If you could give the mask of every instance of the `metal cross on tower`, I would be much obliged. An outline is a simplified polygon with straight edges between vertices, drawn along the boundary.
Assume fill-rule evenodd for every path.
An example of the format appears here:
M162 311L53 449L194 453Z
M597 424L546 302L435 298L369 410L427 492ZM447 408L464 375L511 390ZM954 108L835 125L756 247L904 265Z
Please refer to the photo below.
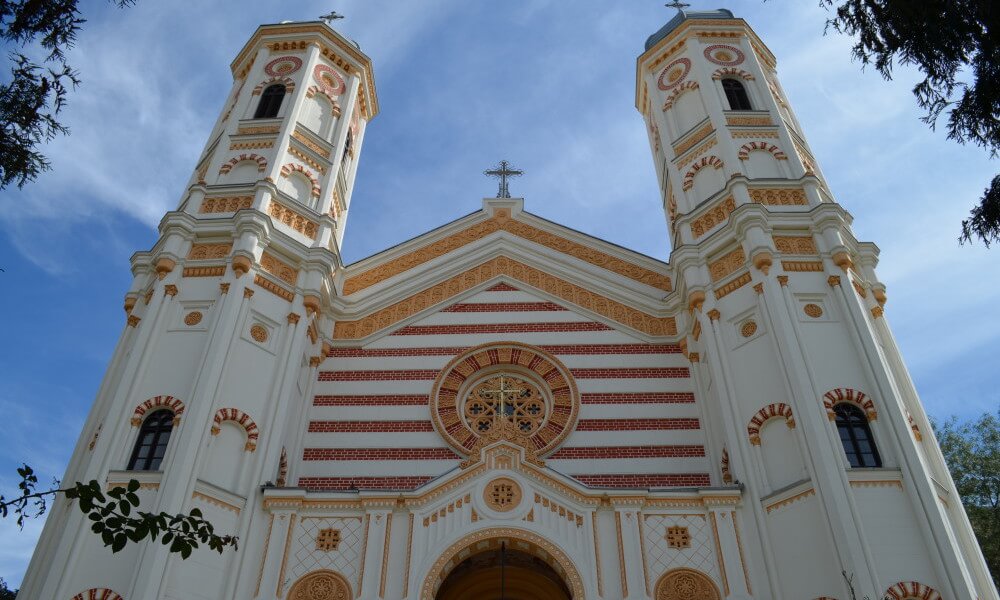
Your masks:
M683 3L678 0L674 0L671 2L664 5L667 7L674 8L681 12L683 8L690 7L690 4Z
M320 20L324 21L328 25L332 24L333 21L346 18L342 15L341 15L335 11L331 11L329 14L325 15L319 17Z
M512 169L510 165L506 160L501 160L497 168L484 171L485 175L500 178L497 198L510 198L508 183L508 178L520 176L524 173L523 170Z

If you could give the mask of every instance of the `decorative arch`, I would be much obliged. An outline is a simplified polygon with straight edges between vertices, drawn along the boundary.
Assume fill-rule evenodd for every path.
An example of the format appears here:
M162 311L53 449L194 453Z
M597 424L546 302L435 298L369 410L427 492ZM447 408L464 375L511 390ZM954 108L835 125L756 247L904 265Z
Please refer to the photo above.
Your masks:
M862 392L847 388L836 388L824 394L823 403L830 421L834 421L836 417L833 409L836 404L843 402L851 403L856 405L864 411L866 416L870 422L877 419L877 412L870 397Z
M257 163L259 173L264 173L268 165L266 158L254 153L245 153L232 158L221 166L219 172L221 174L228 174L238 163L245 161L252 161Z
M937 591L930 587L919 582L912 581L910 582L899 582L893 585L886 590L885 595L895 600L942 600L941 596Z
M655 600L721 600L722 596L714 582L705 574L697 570L686 568L679 568L668 571L658 580L655 590Z
M710 166L716 169L721 169L724 165L723 161L715 155L707 156L695 161L684 176L682 183L682 189L686 191L690 190L694 185L694 178L698 171Z
M295 83L291 78L283 76L273 76L261 82L254 87L251 95L256 96L261 94L265 88L273 84L281 84L285 86L286 94L290 94L294 91Z
M79 593L72 598L72 600L123 600L122 596L112 590L105 588L93 588Z
M434 600L434 594L452 569L469 556L499 547L500 541L513 541L517 543L518 548L547 562L564 580L571 593L573 600L585 600L586 597L581 575L573 562L561 548L544 538L532 532L508 527L499 527L486 529L466 535L448 548L431 566L424 579L420 594L420 600Z
M734 67L723 67L715 70L711 76L713 80L720 80L729 77L742 79L745 81L751 81L755 80L755 76L747 71Z
M327 98L330 102L332 106L332 113L336 116L340 116L342 111L338 100L338 96L330 92L328 88L315 85L313 85L306 89L306 98L312 98L318 94Z
M219 434L221 430L221 424L225 421L235 422L244 429L247 435L247 440L245 448L246 451L253 452L256 448L259 435L259 431L257 426L250 416L238 409L234 408L220 408L214 415L211 433L213 436Z
M323 569L311 572L305 575L293 584L287 596L287 600L351 600L353 596L350 584L344 576L337 572Z
M759 410L750 421L747 428L749 439L752 445L760 446L761 442L760 435L760 430L767 421L776 418L784 418L789 429L795 428L795 420L791 408L787 405L783 403L773 403Z
M787 160L788 156L776 145L761 141L752 141L742 145L739 150L738 156L739 160L748 160L750 151L765 151L771 153L776 160Z
M310 182L312 186L311 194L314 198L318 198L321 192L320 187L320 183L313 173L304 167L294 163L289 163L281 167L280 175L284 177L289 177L293 172L297 172L305 176Z
M698 83L694 81L686 81L681 84L672 91L667 97L663 106L664 111L671 109L673 105L680 96L691 90L699 89Z
M174 415L174 427L179 424L181 415L185 409L184 403L180 400L171 396L165 395L161 395L146 400L135 408L132 416L131 423L132 427L139 427L142 423L147 413L157 409L163 408L170 409Z

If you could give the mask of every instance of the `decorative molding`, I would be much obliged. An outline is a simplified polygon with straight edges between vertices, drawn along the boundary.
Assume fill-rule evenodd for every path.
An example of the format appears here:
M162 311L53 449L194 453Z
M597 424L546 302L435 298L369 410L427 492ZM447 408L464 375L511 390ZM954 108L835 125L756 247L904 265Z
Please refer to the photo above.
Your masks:
M682 84L685 78L690 72L692 64L691 60L687 58L678 58L673 61L664 67L657 78L657 87L663 91L668 91Z
M202 244L194 244L192 245L187 257L190 260L202 260L225 259L230 253L232 249L232 243L206 243Z
M434 259L498 231L504 231L630 279L667 291L672 289L670 277L609 255L586 245L578 243L519 221L497 211L493 218L469 227L452 235L419 248L404 255L350 277L345 281L343 295L352 294Z
M748 127L763 126L773 126L775 125L770 116L744 116L726 115L726 121L728 126Z
M299 173L306 177L311 183L311 196L315 198L319 198L321 193L321 187L318 179L313 173L301 165L293 163L287 163L281 167L280 175L287 178L290 177L293 172Z
M314 152L323 157L329 159L330 157L330 150L323 147L309 139L307 136L295 129L291 134L292 137Z
M390 306L357 320L336 322L333 339L359 339L391 326L429 307L440 303L484 282L501 275L505 275L553 295L575 305L594 312L621 324L653 336L677 335L676 322L673 317L657 317L607 298L591 291L509 258L502 255L430 287Z
M811 488L797 494L785 498L765 507L765 511L769 514L773 511L792 504L796 502L807 498L811 496L815 496L815 490Z
M772 403L758 411L753 417L748 424L747 429L749 440L752 445L761 446L760 430L767 421L776 418L784 418L789 429L793 429L796 425L792 411L790 407L783 403Z
M251 161L256 163L258 172L263 173L266 171L268 163L265 157L252 153L244 153L232 158L221 166L219 172L221 174L228 174L238 163L246 161Z
M828 277L827 282L830 287L835 287L841 285L841 280L840 276L832 275Z
M252 208L253 196L244 196L242 197L208 197L204 198L198 212L202 214L235 212L244 209Z
M746 261L746 257L742 246L737 248L715 260L708 264L711 280L716 282L724 278L745 265Z
M779 135L777 131L740 130L730 130L731 137L735 139L750 139L755 138L778 139Z
M765 142L755 141L751 141L740 146L738 153L738 159L744 161L749 159L749 153L755 151L764 151L769 153L777 160L787 160L787 154L780 150L779 146Z
M716 585L708 576L701 572L690 568L678 568L665 572L659 580L655 588L655 600L721 600L722 597ZM720 555L716 560L722 560Z
M790 236L774 235L772 238L778 252L785 254L791 254L808 255L819 254L812 235L804 236Z
M723 447L721 461L721 467L722 480L725 485L732 485L734 480L731 472L730 459L729 454L727 449Z
M673 145L673 149L675 156L679 156L699 143L715 132L713 126L711 121L690 135L683 141Z
M724 67L715 70L711 76L713 80L721 80L725 78L738 78L747 81L751 81L755 80L754 75L744 70L734 67Z
M237 130L237 135L251 135L272 134L280 133L280 125L268 125L266 126L240 126Z
M158 409L163 408L171 410L174 415L174 426L179 425L181 416L185 409L184 403L180 400L171 396L164 395L149 398L135 408L130 422L133 427L139 427L142 423L147 412L151 412Z
M824 272L824 267L822 261L781 261L782 267L786 272Z
M299 579L291 588L287 596L288 600L346 600L354 598L350 584L344 576L337 572L325 569L310 572ZM279 580L279 597L282 583ZM292 534L290 530L288 536L291 540Z
M319 226L316 222L287 206L272 198L269 205L268 212L272 218L311 239L315 239L318 233Z
M272 76L256 85L253 89L251 95L254 96L261 95L264 90L268 87L277 84L285 86L285 93L290 94L294 92L296 85L294 80L288 77L282 76Z
M182 271L182 277L213 277L224 276L226 269L226 265L221 265L219 266L184 267Z
M325 174L326 168L324 165L317 161L301 150L291 145L288 148L288 153L294 157L308 165L319 172L321 174Z
M716 155L707 156L695 161L684 175L682 185L682 189L686 191L690 190L694 184L694 178L698 171L710 166L716 169L722 169L724 165L723 161Z
M766 205L778 205L782 206L801 205L807 205L808 201L803 189L776 188L750 188L748 191L752 201Z
M265 65L264 70L267 75L274 77L289 75L299 70L304 62L296 56L282 56L272 60Z
M743 274L720 287L714 290L714 294L717 300L719 300L736 290L750 283L752 279L749 272L744 272Z
M877 412L874 406L872 399L864 393L850 388L836 388L824 394L823 399L823 403L830 421L836 420L836 415L833 409L835 405L844 402L854 404L864 411L869 421L875 421L877 418Z
M730 196L719 201L711 207L701 216L691 222L690 225L693 237L696 239L704 235L717 225L726 221L731 213L735 210L735 202L734 197Z
M927 600L942 600L941 595L934 589L924 584L914 581L909 582L899 582L893 585L886 590L885 594L895 600L908 600L912 599Z
M72 598L72 600L123 600L122 596L110 589L104 588L93 588L79 593Z
M213 425L211 429L211 435L215 436L219 434L221 430L221 424L226 421L234 422L243 428L247 436L247 441L245 446L245 450L251 452L256 450L259 433L258 427L249 415L238 409L234 408L220 408L215 414L213 418Z
M703 55L709 62L720 65L727 66L733 66L741 64L745 59L745 55L742 50L734 46L722 44L714 44L706 47L703 51Z
M298 277L298 271L286 263L278 259L273 255L265 251L260 258L260 265L263 270L290 285L296 285Z

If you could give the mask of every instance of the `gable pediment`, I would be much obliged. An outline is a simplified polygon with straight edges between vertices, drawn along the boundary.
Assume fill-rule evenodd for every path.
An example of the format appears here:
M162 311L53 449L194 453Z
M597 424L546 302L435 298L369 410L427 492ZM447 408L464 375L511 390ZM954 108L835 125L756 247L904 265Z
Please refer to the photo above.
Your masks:
M348 267L341 293L345 296L356 294L405 274L454 251L471 247L494 234L502 232L564 255L569 258L660 291L671 291L672 285L666 264L544 220L519 210L520 206L503 206L511 202L488 200L484 210L394 248Z

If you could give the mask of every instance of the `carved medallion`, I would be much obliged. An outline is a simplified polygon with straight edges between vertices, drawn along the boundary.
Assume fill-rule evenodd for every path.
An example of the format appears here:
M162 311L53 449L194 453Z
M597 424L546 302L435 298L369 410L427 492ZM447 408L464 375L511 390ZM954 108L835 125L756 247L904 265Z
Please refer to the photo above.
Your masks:
M520 487L514 480L505 477L496 479L489 483L484 490L484 500L489 507L498 512L507 512L514 509L520 504L522 497L522 492Z
M720 600L720 595L715 585L705 574L689 569L676 569L664 575L657 586L655 600Z
M200 311L193 311L184 316L184 323L189 326L194 326L198 324L202 321L203 315Z

